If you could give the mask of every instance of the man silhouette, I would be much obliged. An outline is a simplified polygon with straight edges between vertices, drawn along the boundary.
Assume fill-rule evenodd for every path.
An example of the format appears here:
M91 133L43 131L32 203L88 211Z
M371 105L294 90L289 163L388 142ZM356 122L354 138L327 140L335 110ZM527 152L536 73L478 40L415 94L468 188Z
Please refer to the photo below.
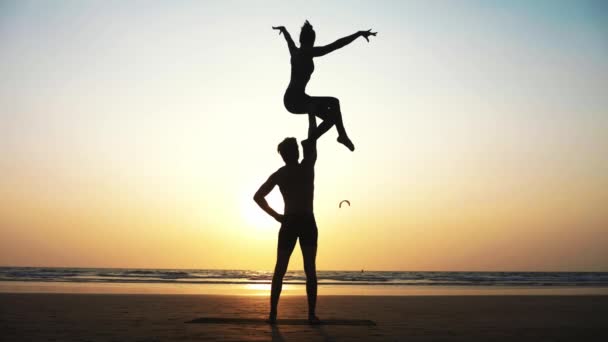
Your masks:
M315 115L309 114L308 138L302 141L303 153L303 160L299 163L299 150L296 138L285 138L278 146L278 151L286 164L272 174L254 195L255 202L267 213L281 223L278 240L277 259L272 280L270 310L268 322L272 324L276 323L278 301L281 293L283 279L287 269L290 257L298 238L303 256L309 312L308 321L312 324L318 324L319 320L315 314L317 291L316 264L317 241L318 233L313 211L314 187L314 166L317 158L316 143L318 135ZM265 198L272 190L277 184L284 199L284 213L282 216L269 206Z

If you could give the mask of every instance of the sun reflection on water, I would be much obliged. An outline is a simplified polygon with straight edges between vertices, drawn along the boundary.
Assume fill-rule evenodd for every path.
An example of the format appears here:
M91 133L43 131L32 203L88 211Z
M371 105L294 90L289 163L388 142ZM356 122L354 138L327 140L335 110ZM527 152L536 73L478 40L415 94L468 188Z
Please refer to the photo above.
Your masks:
M247 290L258 291L270 291L271 287L271 284L263 283L257 283L255 284L246 284L245 287ZM284 287L285 289L285 284Z

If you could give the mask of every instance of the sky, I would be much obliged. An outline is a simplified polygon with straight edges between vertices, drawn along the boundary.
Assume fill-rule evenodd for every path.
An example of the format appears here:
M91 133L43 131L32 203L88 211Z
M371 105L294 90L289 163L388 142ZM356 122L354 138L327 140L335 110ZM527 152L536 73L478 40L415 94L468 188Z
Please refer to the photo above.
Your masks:
M306 137L307 116L289 114L281 101L289 79L289 54L284 40L270 26L285 25L296 41L302 24L307 18L317 31L317 46L370 27L379 34L368 43L362 37L340 51L315 59L316 67L306 93L339 98L346 127L357 149L352 153L336 142L333 128L321 139L316 170L315 211L319 228L318 270L563 271L608 271L608 7L604 1L261 1L0 1L0 266L27 266L273 269L279 225L254 204L252 194L283 163L275 147L285 136ZM281 196L275 188L268 201L282 212ZM301 253L295 250L289 269L302 269ZM352 206L337 208L342 199L349 199Z

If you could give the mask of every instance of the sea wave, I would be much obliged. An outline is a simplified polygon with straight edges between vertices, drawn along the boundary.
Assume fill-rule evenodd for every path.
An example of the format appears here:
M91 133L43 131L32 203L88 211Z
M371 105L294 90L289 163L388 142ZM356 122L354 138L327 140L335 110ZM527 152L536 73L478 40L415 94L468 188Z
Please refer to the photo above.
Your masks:
M585 286L608 287L608 272L424 272L390 271L317 271L318 282L323 285L380 285L403 286L565 286ZM0 281L75 282L138 283L220 284L268 284L272 278L272 272L266 271L238 270L193 270L147 269L61 268L12 267L0 267ZM284 284L303 284L307 278L303 271L291 271L286 274Z

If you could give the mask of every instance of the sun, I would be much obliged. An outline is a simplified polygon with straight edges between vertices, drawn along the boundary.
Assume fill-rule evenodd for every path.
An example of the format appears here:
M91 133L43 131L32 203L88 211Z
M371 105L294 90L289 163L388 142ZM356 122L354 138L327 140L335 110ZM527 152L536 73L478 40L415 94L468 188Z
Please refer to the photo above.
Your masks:
M244 196L241 207L242 218L246 225L259 229L265 229L271 227L275 227L279 224L273 218L266 213L252 200L250 195L248 196ZM266 198L266 199L270 206L280 213L282 213L284 204L280 192L275 188Z

